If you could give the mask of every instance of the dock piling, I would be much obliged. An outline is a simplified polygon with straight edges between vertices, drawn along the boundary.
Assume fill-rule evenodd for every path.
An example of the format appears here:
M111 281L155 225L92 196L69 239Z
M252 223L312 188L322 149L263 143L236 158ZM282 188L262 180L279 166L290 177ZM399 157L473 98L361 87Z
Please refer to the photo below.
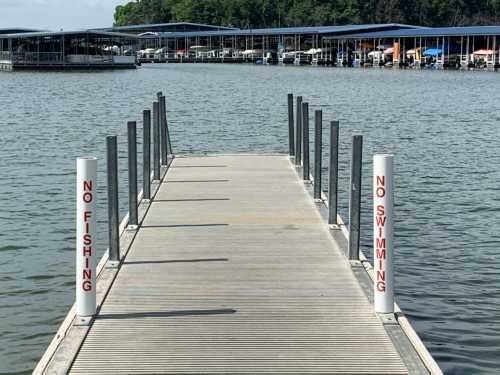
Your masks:
M108 230L109 252L109 260L112 262L120 262L119 231L119 217L118 194L118 167L117 144L117 136L107 136L107 182L108 204Z
M322 178L321 179L322 167L322 110L315 110L315 143L314 174L314 200L321 200Z
M374 304L375 312L383 314L390 314L394 313L394 294L393 249L393 156L385 154L376 154L373 159L373 193L374 221L373 225L374 233L373 245L374 251Z
M297 100L296 107L297 105L296 112L296 131L295 154L295 164L299 166L301 165L301 157L302 139L301 141L302 135L302 100L303 100L302 96L298 96L296 100Z
M349 222L349 235L348 242L349 260L359 261L360 226L361 196L362 159L362 153L363 137L360 135L354 135L352 145L351 175L350 182Z
M289 155L294 157L295 153L295 145L294 124L294 115L293 110L294 112L293 103L293 94L289 93L291 94L288 94L288 115L289 137Z
M143 199L151 200L151 154L151 146L150 148L151 140L151 110L144 110L143 113Z
M303 134L302 138L303 146L303 181L310 181L310 167L309 136L309 111L308 103L302 103L302 126Z
M77 222L76 265L76 315L80 317L87 317L95 315L96 311L96 281L94 256L95 250L93 246L96 235L96 201L97 179L97 159L93 157L77 158L77 186L76 190L77 208L76 224Z
M129 218L128 229L136 229L138 225L138 209L137 186L137 139L136 122L132 121L127 123L128 131L128 173L129 195Z
M161 95L158 99L159 99L159 108L158 119L160 131L160 138L161 160L161 165L167 165L167 159L168 151L167 147L168 143L167 141L166 126L166 103L165 96Z
M338 148L339 140L339 121L332 121L330 125L330 139L329 162L329 170L328 193L328 200L329 214L328 225L338 225L337 215L338 217L338 156L339 152Z
M160 180L160 137L159 114L159 104L156 100L153 104L153 173L154 171L153 179L157 181Z

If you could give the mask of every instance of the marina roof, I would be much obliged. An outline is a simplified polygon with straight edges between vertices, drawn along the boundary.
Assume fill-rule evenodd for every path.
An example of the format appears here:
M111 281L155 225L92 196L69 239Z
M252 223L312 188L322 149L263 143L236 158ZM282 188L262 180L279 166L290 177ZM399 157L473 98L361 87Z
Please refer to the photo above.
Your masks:
M77 30L75 31L57 31L59 32L49 31L27 32L7 34L0 34L0 39L12 39L27 38L44 37L57 36L70 35L89 34L101 36L105 36L127 38L131 38L136 39L138 35L132 34L120 33L116 32L112 32L93 30Z
M203 31L175 32L166 32L158 33L158 36L165 37L174 37L219 36L227 36L256 35L274 35L297 34L336 34L340 35L349 34L354 32L375 31L391 30L405 28L414 28L418 26L413 26L401 24L366 24L364 25L352 25L330 26L293 27L281 28L242 29Z
M500 26L471 26L467 27L452 27L430 28L425 28L405 29L382 31L363 33L359 33L348 35L349 38L381 38L404 37L429 37L452 36L470 36L479 35L483 36L490 35L500 35ZM335 39L337 37L331 37Z
M42 30L26 28L14 27L10 28L0 28L0 34L9 34L20 33L35 32L42 31Z
M114 26L110 28L105 28L95 29L95 30L118 31L130 31L130 32L147 30L148 31L152 31L156 30L162 32L158 29L173 28L191 28L191 31L212 30L236 30L237 28L228 27L196 23L186 22L174 22L172 23L143 24L134 25L120 26ZM172 31L175 32L176 30Z

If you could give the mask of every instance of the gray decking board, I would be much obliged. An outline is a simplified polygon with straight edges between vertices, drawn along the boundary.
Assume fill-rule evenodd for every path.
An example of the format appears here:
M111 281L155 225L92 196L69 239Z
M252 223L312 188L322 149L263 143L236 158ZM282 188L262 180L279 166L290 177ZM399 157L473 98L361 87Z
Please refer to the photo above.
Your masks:
M148 213L127 257L72 367L71 373L99 374L138 373L300 373L407 374L407 369L340 251L286 156L228 155L226 156L176 158Z

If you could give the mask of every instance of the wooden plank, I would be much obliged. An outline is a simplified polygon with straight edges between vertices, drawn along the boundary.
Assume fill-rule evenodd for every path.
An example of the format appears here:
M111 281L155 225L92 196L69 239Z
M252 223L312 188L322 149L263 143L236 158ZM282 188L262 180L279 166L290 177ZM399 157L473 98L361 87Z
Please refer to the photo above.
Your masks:
M176 158L151 207L119 273L71 369L71 373L100 374L133 373L314 373L404 374L408 371L352 272L349 265L289 162L287 156L265 155Z

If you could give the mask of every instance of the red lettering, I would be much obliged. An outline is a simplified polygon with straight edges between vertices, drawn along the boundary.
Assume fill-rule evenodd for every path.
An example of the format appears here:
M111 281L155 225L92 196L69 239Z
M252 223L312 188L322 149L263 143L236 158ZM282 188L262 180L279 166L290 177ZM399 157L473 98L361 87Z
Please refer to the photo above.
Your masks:
M385 271L377 271L377 280L385 281Z
M385 214L385 207L382 205L378 205L377 208L377 215L384 216Z
M91 282L86 280L87 281L83 281L82 285L82 289L87 292L88 292L92 290L92 286Z
M377 187L376 192L376 196L380 198L384 197L385 195L385 188L383 187Z
M84 214L84 221L87 222L89 218L90 218L92 213L90 212L92 211L85 211Z
M377 281L376 288L377 286L377 291L381 292L385 292L385 282L381 281L379 281L378 283Z
M382 227L384 226L386 221L386 217L385 216L383 217L377 216L376 218L376 222L377 226L382 226Z
M83 249L83 256L92 256L92 247L88 246L84 246Z
M87 233L88 234L84 234L83 239L84 245L90 245L92 244L92 240L91 235Z
M90 281L91 277L91 270L89 269L84 269L83 272L83 279L86 280L84 279L89 279Z
M376 185L379 186L379 185L381 186L385 186L385 176L376 176Z
M83 181L83 190L86 191L91 191L93 190L92 185L92 180L88 180L90 181Z
M386 249L376 249L376 258L379 259L385 259L386 257Z
M83 195L83 200L85 203L89 203L92 202L93 196L92 197L92 193L88 192L85 192Z
M386 239L384 238L381 239L377 238L376 241L376 248L379 249L385 249L386 247Z
M90 268L89 263L89 259L87 256L85 259L85 265L86 263L85 267L87 268Z

